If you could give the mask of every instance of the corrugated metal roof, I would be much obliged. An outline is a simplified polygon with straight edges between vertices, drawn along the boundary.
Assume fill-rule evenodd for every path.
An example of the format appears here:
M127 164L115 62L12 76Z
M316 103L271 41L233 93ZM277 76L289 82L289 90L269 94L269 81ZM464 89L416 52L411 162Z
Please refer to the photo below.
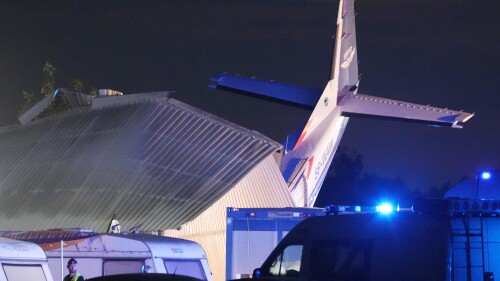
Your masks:
M158 93L96 98L91 107L77 109L41 119L27 125L0 131L0 230L24 230L66 227L82 227L102 231L106 230L112 216L116 214L123 229L129 229L137 226L144 230L154 230L176 228L195 217L221 197L248 173L260 161L280 148L279 144L260 134L243 128L170 98L164 93Z
M97 236L98 234L92 231L76 231L66 230L60 229L62 230L49 230L27 231L0 231L0 237L31 242L39 245L42 244L59 242L62 240L66 241L73 240L79 240L79 239Z

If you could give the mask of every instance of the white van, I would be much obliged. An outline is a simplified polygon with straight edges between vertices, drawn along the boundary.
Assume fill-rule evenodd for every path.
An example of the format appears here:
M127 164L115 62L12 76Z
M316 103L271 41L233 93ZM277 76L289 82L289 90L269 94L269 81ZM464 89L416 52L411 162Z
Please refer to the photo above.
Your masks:
M36 281L53 281L51 273L49 269L46 256L43 250L37 245L33 243L8 239L0 237L0 281L21 281L25 280Z

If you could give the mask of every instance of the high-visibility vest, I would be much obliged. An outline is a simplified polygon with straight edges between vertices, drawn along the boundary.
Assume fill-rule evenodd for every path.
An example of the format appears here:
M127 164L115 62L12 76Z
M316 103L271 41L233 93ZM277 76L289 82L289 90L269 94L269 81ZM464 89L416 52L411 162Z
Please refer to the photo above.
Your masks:
M71 279L71 281L77 281L78 279L81 275L79 273L75 273L75 274Z

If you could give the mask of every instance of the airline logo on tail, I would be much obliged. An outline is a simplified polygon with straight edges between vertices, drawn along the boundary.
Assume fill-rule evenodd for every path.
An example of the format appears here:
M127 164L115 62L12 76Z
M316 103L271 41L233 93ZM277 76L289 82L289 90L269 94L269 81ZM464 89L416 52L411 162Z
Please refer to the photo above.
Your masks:
M351 46L350 46L343 56L344 60L344 61L341 65L342 68L348 68L353 60L356 50L356 49Z

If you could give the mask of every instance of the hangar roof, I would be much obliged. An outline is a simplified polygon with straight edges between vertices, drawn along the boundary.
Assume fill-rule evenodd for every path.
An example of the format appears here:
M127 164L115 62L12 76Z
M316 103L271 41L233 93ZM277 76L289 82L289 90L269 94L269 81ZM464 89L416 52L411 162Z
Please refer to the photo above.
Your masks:
M29 230L78 227L106 231L113 215L117 216L123 230L137 227L143 230L157 230L177 227L197 216L228 191L250 171L260 161L281 148L280 144L256 132L243 128L171 98L167 92L149 93L95 98L78 108L34 121L30 118L21 125L0 128L0 230Z

